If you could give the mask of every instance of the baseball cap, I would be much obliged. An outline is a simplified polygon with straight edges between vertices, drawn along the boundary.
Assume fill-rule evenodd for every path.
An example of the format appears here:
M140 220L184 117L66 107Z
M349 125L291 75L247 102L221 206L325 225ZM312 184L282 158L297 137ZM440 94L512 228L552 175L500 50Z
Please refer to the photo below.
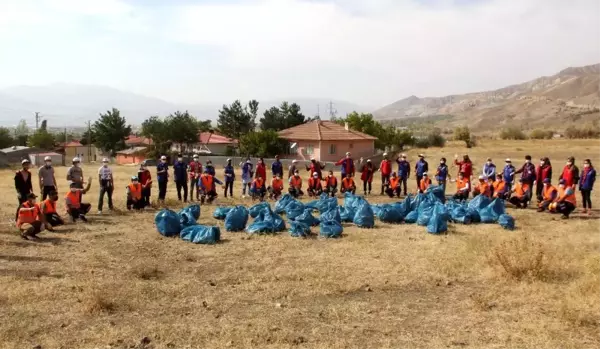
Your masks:
M292 162L293 163L297 163L298 162L295 158Z
M44 161L52 161L52 158L50 156L46 156L44 159Z
M559 182L559 184L564 184L567 182L563 179L560 179Z
M137 181L138 179L138 177L136 176L132 176L131 179L133 181Z
M423 157L424 159L424 155L422 154L418 154L418 157Z
M160 157L160 160L166 160L167 159L166 156L164 156L164 155Z
M78 162L80 162L80 159L77 157L73 158L72 161L73 163Z
M387 156L389 154L386 152L382 154L384 155L382 156Z
M103 158L102 161L103 163L107 163L110 161L106 158Z
M510 158L506 158L505 162L510 163L511 161L511 159Z
M481 174L478 178L480 179L478 180L483 180L486 178L482 175Z
M26 159L24 159L21 161L21 165L22 164L30 163L30 160Z
M543 181L543 183L551 183L551 179L549 178L545 178Z
M427 172L423 172L423 176L428 176Z
M38 196L33 193L29 193L27 196L28 199L33 199L38 198L36 197Z

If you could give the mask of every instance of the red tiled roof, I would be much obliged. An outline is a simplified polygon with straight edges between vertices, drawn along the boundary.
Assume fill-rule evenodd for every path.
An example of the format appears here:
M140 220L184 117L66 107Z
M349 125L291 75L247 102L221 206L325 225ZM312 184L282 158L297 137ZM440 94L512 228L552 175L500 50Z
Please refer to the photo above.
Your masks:
M346 130L344 126L331 121L323 121L317 120L279 131L280 138L291 140L312 140L335 141L366 140L376 140L377 138L355 130L350 129Z
M225 136L215 133L211 134L210 132L202 132L199 136L199 142L202 144L232 144L237 143L237 140L231 139Z
M152 144L152 140L145 137L140 137L133 135L131 136L130 136L125 140L125 144L128 145L135 145L139 144L150 145Z
M72 141L67 143L63 146L66 147L79 147L83 146L80 142L76 141Z

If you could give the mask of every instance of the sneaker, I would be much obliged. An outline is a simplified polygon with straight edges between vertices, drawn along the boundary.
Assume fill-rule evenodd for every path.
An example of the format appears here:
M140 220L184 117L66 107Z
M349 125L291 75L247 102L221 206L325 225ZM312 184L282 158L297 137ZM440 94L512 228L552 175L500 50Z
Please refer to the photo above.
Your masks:
M97 213L98 215L102 215L102 211L100 209Z
M561 218L562 219L568 219L570 218L566 215L562 215Z
M86 219L85 215L80 215L79 219L80 218L83 222L88 222L87 217Z

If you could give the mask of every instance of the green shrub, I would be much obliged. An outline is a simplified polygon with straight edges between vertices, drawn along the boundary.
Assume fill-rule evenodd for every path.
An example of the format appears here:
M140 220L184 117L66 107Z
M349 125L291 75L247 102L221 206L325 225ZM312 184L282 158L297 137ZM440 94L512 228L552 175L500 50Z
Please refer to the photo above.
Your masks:
M523 131L520 128L516 127L507 127L509 128L504 128L500 133L500 138L504 140L523 140L527 139L527 137Z
M550 139L553 137L554 133L553 131L549 130L534 129L530 134L530 139Z
M571 139L581 139L600 138L600 130L596 127L591 126L579 128L572 126L565 129L565 137Z

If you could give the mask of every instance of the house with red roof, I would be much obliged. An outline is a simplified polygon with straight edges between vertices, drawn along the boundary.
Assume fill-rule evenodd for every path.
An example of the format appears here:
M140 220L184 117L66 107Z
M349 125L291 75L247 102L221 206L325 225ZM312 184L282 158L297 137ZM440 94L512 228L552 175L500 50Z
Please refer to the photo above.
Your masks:
M213 132L200 132L198 139L198 143L189 145L182 145L175 142L170 149L174 152L184 152L202 154L223 155L230 154L233 149L237 147L238 141Z
M141 137L134 135L130 135L125 141L125 143L128 148L141 147L145 147L149 146L153 144L152 139L150 139L145 137Z

